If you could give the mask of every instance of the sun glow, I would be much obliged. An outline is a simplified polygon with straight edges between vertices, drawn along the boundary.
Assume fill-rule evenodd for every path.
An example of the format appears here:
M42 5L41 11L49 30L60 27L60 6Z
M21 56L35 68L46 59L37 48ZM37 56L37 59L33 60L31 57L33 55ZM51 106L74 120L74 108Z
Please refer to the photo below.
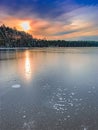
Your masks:
M24 21L26 22L23 22L20 24L21 28L25 31L29 31L30 29L30 23L28 21Z

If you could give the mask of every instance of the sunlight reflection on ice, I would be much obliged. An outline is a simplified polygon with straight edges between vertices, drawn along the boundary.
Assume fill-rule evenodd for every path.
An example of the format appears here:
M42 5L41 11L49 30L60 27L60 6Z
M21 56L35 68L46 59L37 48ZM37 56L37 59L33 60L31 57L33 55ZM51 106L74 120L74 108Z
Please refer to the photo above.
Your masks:
M26 55L25 66L25 70L26 76L29 80L31 76L31 67L30 63L29 54L27 50Z

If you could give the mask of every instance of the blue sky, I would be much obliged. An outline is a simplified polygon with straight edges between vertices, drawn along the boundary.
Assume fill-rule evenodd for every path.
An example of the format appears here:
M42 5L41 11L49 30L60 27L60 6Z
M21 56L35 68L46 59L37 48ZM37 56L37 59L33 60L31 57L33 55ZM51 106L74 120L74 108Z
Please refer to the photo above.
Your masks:
M54 39L59 40L57 39L72 40L98 40L98 23L97 25L98 18L97 13L98 15L98 1L96 0L0 0L0 24L5 24L8 26L14 27L14 25L17 29L21 29L21 27L19 27L21 22L25 22L26 21L30 24L30 28L29 33L31 33L34 37L38 38L42 38L46 37L48 39Z

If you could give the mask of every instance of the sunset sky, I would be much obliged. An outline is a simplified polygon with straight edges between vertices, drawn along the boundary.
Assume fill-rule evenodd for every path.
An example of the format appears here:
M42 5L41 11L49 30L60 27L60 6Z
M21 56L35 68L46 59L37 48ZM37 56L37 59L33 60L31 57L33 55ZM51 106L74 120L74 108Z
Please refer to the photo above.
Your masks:
M22 30L28 32L34 36L32 37L39 38L53 39L57 40L59 39L70 40L98 40L98 0L0 0L0 25L4 24L11 27L16 27L18 30Z

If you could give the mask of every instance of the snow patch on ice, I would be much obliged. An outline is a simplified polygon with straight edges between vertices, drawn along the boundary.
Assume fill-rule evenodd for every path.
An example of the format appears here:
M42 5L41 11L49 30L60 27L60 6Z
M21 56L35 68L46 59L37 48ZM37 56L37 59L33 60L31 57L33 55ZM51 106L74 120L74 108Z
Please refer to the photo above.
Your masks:
M31 130L35 129L36 125L35 126L35 121L31 121L27 122L24 122L23 127L23 129L27 130Z
M73 96L76 94L73 92L70 94Z
M12 88L20 88L22 86L19 84L14 84L16 85L12 85Z
M26 118L26 115L23 115L23 118Z

